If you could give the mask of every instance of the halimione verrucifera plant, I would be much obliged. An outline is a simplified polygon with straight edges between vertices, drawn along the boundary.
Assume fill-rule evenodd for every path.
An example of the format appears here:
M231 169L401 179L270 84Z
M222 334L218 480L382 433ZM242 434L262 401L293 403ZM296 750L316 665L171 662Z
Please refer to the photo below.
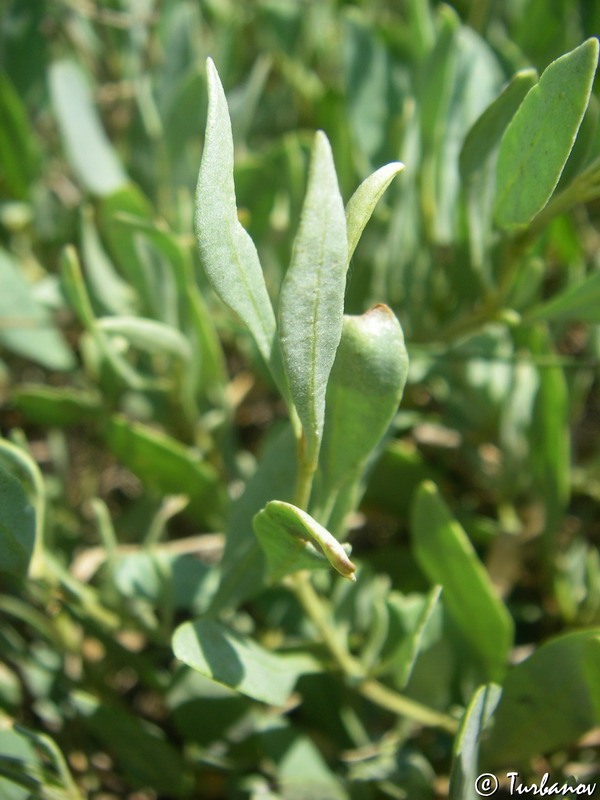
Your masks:
M197 189L196 228L201 262L217 295L244 322L287 405L296 446L295 482L290 501L273 494L251 520L271 582L283 581L295 594L321 636L330 658L363 694L379 704L426 724L454 729L454 721L387 688L372 678L350 651L345 632L335 627L325 599L316 591L311 580L312 570L332 568L349 581L355 581L356 564L350 559L350 547L344 543L345 522L358 503L365 470L397 411L407 377L408 361L401 325L387 305L377 304L359 316L344 315L344 299L348 267L361 234L382 194L404 166L399 161L382 166L362 183L344 208L330 145L322 130L314 135L307 188L290 264L281 287L277 314L267 290L256 247L238 219L233 175L234 153L231 125L225 94L215 66L207 60L209 102L205 141ZM180 626L173 639L175 655L195 669L254 698L283 705L299 674L322 668L309 653L279 655L262 649L254 640L241 637L214 620L220 605L218 601L205 619ZM249 543L242 542L233 580L244 581ZM230 576L223 572L217 598Z

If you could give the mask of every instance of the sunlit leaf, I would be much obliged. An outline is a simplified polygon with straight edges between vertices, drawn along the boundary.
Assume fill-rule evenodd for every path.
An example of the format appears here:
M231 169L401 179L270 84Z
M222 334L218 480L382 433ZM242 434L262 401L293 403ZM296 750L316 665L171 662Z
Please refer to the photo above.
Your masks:
M509 229L526 226L546 204L553 193L572 148L588 103L598 58L598 39L592 38L550 64L541 76L538 84L530 90L505 132L501 142L497 168L496 219L501 227Z

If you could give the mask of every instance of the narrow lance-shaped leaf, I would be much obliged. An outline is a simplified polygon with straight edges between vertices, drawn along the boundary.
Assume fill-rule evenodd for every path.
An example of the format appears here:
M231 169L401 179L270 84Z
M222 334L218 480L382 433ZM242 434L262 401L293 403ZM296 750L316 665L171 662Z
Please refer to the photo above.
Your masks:
M361 316L345 316L342 336L327 389L324 434L319 463L319 504L322 509L331 505L345 481L359 478L367 460L382 439L396 411L402 395L407 375L408 361L402 330L392 311L386 305L378 304Z
M354 582L356 566L349 559L345 549L335 537L308 514L292 504L281 501L271 501L254 517L254 530L267 556L272 577L278 578L297 570L320 566L318 556L311 552L311 543L315 544L332 566L344 577ZM284 539L291 539L284 545L276 541L277 532Z
M183 334L174 327L158 321L140 317L120 316L100 317L96 322L99 329L111 335L118 335L124 337L128 343L148 352L162 354L178 358L186 362L192 360L192 353L189 342Z
M600 322L600 271L596 271L587 276L580 282L573 284L547 302L540 305L527 314L527 321L550 320L556 319L582 321L596 323Z
M346 218L348 238L348 262L351 259L363 231L372 214L377 203L395 176L405 168L401 162L391 162L377 170L362 182L350 199L346 207Z
M480 658L486 672L491 680L496 680L503 674L509 649L512 642L513 622L506 608L496 593L486 572L465 532L449 511L434 485L427 480L419 489L414 506L412 524L415 556L418 563L432 583L440 584L443 588L443 601L455 622Z
M291 262L282 286L279 313L281 342L284 364L289 383L291 396L301 421L305 442L305 461L315 465L323 430L326 387L342 332L345 283L348 256L346 220L330 146L325 134L319 131L315 137L307 191Z
M234 152L231 125L224 91L214 64L209 58L207 64L209 102L205 141L197 187L196 230L201 259L212 285L219 296L244 322L256 341L259 351L274 372L275 377L279 377L275 317L264 279L256 248L251 238L238 220L233 176Z
M0 467L0 573L5 573L21 577L25 576L34 548L36 529L35 513L27 498L24 490L18 480Z
M516 73L500 94L485 110L477 119L467 133L460 154L459 166L462 179L467 181L477 172L483 168L497 149L503 134L527 93L537 83L537 72L533 69L525 69Z
M598 58L598 40L593 38L550 64L541 76L539 83L530 90L509 125L501 141L497 168L496 219L500 226L507 229L524 227L544 208L553 193L572 148L588 103Z
M476 780L479 772L479 744L485 729L500 699L502 692L501 687L494 684L479 686L470 702L461 721L459 730L455 739L452 768L450 780L450 800L476 800L481 795L477 790Z
M91 92L82 72L75 63L68 61L57 61L51 65L49 78L52 103L64 143L67 156L75 173L85 188L95 195L103 196L111 193L125 184L127 179L115 151L108 139L94 105Z

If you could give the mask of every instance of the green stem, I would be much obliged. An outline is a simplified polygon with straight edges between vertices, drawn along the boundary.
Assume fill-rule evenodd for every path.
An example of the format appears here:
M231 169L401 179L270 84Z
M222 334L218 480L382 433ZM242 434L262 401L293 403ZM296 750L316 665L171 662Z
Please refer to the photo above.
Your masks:
M298 443L297 463L298 465L294 495L294 505L303 510L307 511L315 473L317 465L316 460L307 461L306 456L305 439L301 433Z
M310 580L309 574L305 572L299 572L290 576L290 582L295 593L306 613L319 632L330 653L342 671L348 676L357 677L362 674L362 668L358 661L349 653L334 627L330 624L328 611L323 601L316 592Z
M359 692L365 697L380 706L424 725L440 728L455 735L458 727L458 722L450 716L434 710L400 694L375 680L365 680L358 688Z
M365 697L381 707L424 725L438 727L451 733L455 733L457 729L457 721L447 715L432 709L400 694L375 680L366 678L363 668L348 650L331 623L329 610L311 585L309 573L297 573L288 578L291 586L305 611L321 635L324 643L337 664L344 674L352 679L358 692Z

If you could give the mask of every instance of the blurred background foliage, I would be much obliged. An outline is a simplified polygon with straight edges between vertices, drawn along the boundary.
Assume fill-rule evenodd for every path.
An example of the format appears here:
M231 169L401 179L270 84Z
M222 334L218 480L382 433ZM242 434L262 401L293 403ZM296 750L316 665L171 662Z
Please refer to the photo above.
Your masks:
M600 625L599 245L597 184L568 212L537 219L524 234L508 235L492 222L494 162L473 169L464 142L473 124L518 69L544 70L549 62L600 32L600 4L589 0L468 0L446 4L425 0L112 0L12 0L3 6L0 32L0 375L3 492L20 504L23 485L37 513L38 537L30 581L22 577L23 554L3 552L0 634L0 794L9 800L31 797L158 798L427 798L447 796L452 740L441 732L419 729L374 708L328 674L302 676L287 710L275 712L176 665L169 643L175 623L206 611L216 595L223 529L251 540L250 514L273 495L281 474L283 407L243 327L213 296L198 263L193 231L194 196L206 111L205 58L212 55L228 93L236 151L235 177L240 219L253 236L274 299L286 269L303 199L312 131L322 127L331 141L344 200L372 170L394 159L407 164L375 211L351 265L345 310L360 314L374 302L388 302L404 327L411 363L408 389L386 445L373 465L350 537L362 566L357 587L334 586L332 604L340 625L347 625L355 650L382 662L398 687L430 706L459 714L485 676L461 627L429 591L429 578L411 543L409 519L418 483L433 479L468 534L515 622L516 662L555 635ZM579 738L598 722L599 692L574 700L583 678L599 672L588 641L562 639L539 654L540 707L554 694L543 676L564 674L576 722L545 718L534 732L501 721L488 760L514 768L536 755L555 774L589 774L598 755L599 737ZM225 612L229 625L273 648L314 638L287 591L255 583L241 580ZM594 93L557 191L568 188L600 155L597 98ZM237 557L228 543L224 565Z

